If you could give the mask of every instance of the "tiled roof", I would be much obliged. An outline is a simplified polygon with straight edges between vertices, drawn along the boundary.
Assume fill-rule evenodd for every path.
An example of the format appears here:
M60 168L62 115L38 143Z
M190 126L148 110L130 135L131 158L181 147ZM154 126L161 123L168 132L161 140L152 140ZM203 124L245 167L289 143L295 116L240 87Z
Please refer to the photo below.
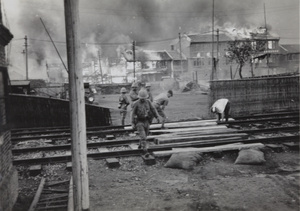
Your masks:
M203 43L201 42L212 42L212 34L196 34L192 35L189 35L187 36L191 39L191 43L199 42ZM223 33L221 34L219 34L219 42L233 41L234 39L234 38L230 36ZM216 33L215 36L214 41L216 42L217 40Z
M182 60L180 59L185 60L187 59L185 55L182 53L181 55L181 59L180 57L180 53L176 51L168 51L169 55L171 56L173 60Z
M280 45L280 52L283 53L299 53L300 51L300 45L298 44L283 44L285 45Z

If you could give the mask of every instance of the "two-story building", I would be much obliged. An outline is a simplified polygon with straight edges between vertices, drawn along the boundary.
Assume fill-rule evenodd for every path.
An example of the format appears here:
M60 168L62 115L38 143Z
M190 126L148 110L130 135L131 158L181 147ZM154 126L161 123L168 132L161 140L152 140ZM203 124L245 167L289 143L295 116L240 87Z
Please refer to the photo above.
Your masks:
M188 75L192 81L195 72L199 81L197 82L205 84L212 79L213 63L214 62L216 68L213 79L229 79L238 78L238 64L229 60L227 51L229 44L235 40L250 40L254 46L256 42L265 41L265 47L264 51L254 54L252 60L249 60L243 68L242 72L244 77L248 77L266 75L276 74L280 73L280 61L278 61L278 57L280 54L279 40L280 38L264 31L262 32L251 33L246 36L241 35L237 36L226 32L215 33L214 40L211 33L201 34L184 34L181 38L180 42L182 51L187 57L187 68L184 72L186 78ZM173 42L171 45L171 50L179 50L179 41L177 38L177 42Z
M175 76L181 71L186 68L187 65L186 58L182 53L181 57L177 51L171 51L169 52L165 50L158 51L148 50L140 50L135 52L135 61L133 58L132 51L126 52L123 54L126 60L126 67L128 80L129 82L133 81L134 76L137 80L148 81L160 81L164 78L172 78Z

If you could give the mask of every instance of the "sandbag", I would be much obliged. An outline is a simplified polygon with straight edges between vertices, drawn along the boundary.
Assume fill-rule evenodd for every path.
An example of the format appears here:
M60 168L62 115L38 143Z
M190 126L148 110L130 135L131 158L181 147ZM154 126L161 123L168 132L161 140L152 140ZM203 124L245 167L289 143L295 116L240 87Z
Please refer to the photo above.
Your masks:
M176 168L190 170L194 169L194 165L195 167L202 159L201 153L197 152L182 152L180 153L176 153L172 154L172 155L168 161L164 166L168 168Z
M264 153L261 151L257 149L244 149L239 151L239 154L235 162L235 164L246 164L259 165L265 163L266 161L264 157Z

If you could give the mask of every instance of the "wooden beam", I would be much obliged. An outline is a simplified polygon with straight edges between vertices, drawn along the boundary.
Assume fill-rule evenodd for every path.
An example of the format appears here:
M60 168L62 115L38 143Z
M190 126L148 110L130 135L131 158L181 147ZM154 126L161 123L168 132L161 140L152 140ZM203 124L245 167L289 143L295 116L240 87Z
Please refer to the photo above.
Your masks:
M68 200L68 206L67 210L70 211L74 211L74 207L73 194L73 178L71 177L69 185L69 189Z
M191 141L196 140L194 141L207 140L214 140L218 139L231 138L235 137L243 139L249 136L248 134L217 134L215 135L206 135L190 136L176 137L172 137L168 138L168 137L161 138L157 138L157 144L161 144L174 143Z
M42 192L45 182L46 179L44 177L42 178L36 193L34 198L32 202L28 211L34 211L36 207Z
M255 143L253 144L241 144L233 145L233 144L222 146L211 147L195 148L175 148L171 150L164 151L160 151L154 152L152 153L157 157L165 157L170 156L175 153L186 152L200 152L204 153L211 152L215 152L228 151L245 149L254 148L263 148L264 146L263 144L259 143Z

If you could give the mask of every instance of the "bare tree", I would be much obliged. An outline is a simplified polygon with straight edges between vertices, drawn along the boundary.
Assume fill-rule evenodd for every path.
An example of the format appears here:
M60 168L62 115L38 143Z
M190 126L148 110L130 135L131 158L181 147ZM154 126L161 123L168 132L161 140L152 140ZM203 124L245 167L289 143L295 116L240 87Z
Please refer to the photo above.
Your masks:
M248 39L244 39L246 40L235 40L229 43L227 48L228 56L230 62L235 61L239 66L239 75L241 79L243 78L242 73L242 69L244 65L248 62L252 63L252 57L264 51L265 49L265 45L266 41L262 40L255 41Z

